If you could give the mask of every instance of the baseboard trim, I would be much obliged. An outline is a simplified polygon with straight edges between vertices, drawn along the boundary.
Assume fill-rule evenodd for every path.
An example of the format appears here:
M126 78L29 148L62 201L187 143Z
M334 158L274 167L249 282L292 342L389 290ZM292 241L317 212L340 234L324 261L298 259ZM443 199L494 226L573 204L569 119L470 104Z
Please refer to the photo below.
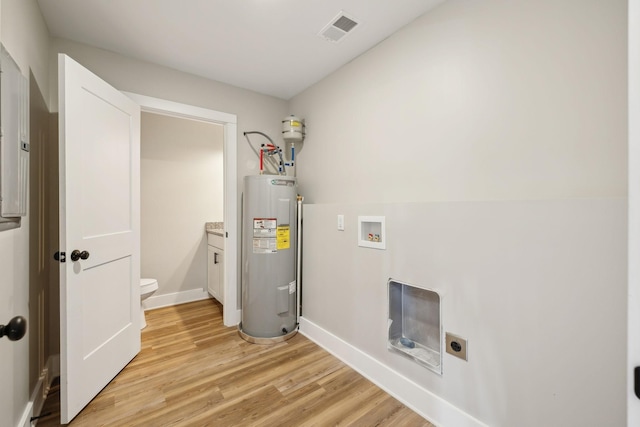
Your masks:
M48 358L45 366L42 370L38 380L32 392L28 403L18 425L20 427L30 427L35 424L31 421L34 416L40 415L52 382L59 374L59 355L53 355Z
M143 302L143 306L146 310L159 308L197 301L211 298L208 292L201 288L195 289L160 295L154 295L150 297Z
M381 388L417 413L434 424L441 427L486 427L488 426L436 395L350 344L314 323L301 316L299 331L304 335L322 347Z
M18 424L18 427L30 427L32 426L31 419L33 415L33 402L29 401Z
M240 309L234 310L236 311L231 311L227 312L226 309L223 309L223 322L224 326L231 327L237 326L240 323L242 314L242 310Z

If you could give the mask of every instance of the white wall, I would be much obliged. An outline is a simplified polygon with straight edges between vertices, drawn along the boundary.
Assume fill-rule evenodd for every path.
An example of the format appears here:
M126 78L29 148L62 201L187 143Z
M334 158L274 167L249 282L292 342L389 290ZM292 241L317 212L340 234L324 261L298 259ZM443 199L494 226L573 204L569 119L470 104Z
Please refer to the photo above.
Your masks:
M0 4L0 39L15 60L25 76L29 76L30 69L34 75L43 94L48 98L48 33L35 0L3 0ZM23 218L21 228L0 232L0 323L4 324L15 315L29 316L29 291L29 216ZM0 339L0 359L6 368L3 372L4 378L0 383L0 426L16 426L28 416L29 401L31 390L29 390L29 335L18 342L11 342L4 338ZM28 334L36 333L33 325L29 325Z
M625 425L626 283L627 110L626 1L543 0L534 2L498 0L479 1L451 0L419 19L351 63L291 100L290 110L307 120L308 130L304 148L297 159L301 191L306 201L303 278L303 316L306 321L356 349L394 372L398 380L409 378L434 400L413 403L417 410L445 425L458 426L441 413L450 403L464 419L496 426ZM469 361L465 363L445 354L442 378L385 351L386 282L389 277L444 290L443 327L469 340ZM358 215L387 215L388 249L380 252L357 248L354 226ZM346 214L347 231L335 231L336 214Z
M207 284L207 245L204 222L223 221L223 126L215 124L143 112L141 123L141 276L158 279L159 287L153 298L198 289L206 294Z

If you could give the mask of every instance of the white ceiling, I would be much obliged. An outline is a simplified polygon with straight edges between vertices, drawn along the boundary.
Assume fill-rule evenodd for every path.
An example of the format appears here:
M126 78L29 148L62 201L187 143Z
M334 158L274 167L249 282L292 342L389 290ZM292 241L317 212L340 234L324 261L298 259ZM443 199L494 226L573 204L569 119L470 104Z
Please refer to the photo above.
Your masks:
M52 36L76 41L236 86L285 99L291 98L377 44L402 27L445 0L37 0ZM338 43L329 42L316 35L342 11L360 24Z

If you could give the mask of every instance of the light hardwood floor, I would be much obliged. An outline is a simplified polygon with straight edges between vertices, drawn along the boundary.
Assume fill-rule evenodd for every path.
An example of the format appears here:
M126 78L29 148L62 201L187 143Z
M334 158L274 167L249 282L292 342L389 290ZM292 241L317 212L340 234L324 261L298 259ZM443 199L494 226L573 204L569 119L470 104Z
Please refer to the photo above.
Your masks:
M236 329L223 326L220 305L211 299L147 312L148 327L142 331L142 350L134 359L72 422L69 426L272 426L433 426L428 422L321 348L300 334L285 342L273 345L249 344L240 338ZM42 412L51 414L39 419L38 427L59 426L59 389L53 386Z

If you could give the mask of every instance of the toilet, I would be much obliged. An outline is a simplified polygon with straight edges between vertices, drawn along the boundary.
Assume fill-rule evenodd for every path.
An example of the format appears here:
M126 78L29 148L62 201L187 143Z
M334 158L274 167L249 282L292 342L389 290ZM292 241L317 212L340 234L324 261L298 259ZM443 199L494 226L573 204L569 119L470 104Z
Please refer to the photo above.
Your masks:
M145 316L143 301L152 295L158 288L158 283L156 279L150 278L142 278L140 281L140 301L141 305L140 310L141 319L140 324L140 329L143 329L147 326Z

